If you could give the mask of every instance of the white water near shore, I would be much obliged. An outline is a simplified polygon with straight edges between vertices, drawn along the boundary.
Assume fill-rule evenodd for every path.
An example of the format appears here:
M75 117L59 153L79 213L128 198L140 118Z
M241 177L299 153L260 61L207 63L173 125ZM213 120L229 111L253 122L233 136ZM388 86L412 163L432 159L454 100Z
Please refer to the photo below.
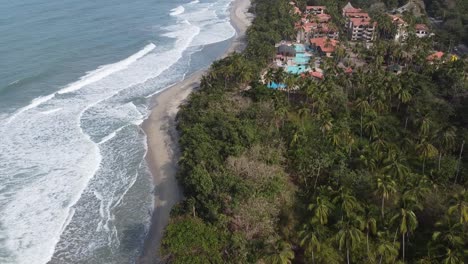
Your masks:
M121 243L115 214L129 190L135 183L144 165L143 158L146 153L146 141L138 126L147 114L143 98L182 78L186 71L192 54L199 51L201 46L226 40L233 36L234 32L225 15L229 1L221 1L213 3L199 3L194 1L171 11L170 15L176 18L177 23L164 29L164 37L174 39L172 46L160 46L150 43L138 52L119 62L102 66L54 93L36 98L29 104L8 115L1 115L0 125L0 174L3 185L0 189L0 263L45 263L50 260L54 263L85 261L89 263L99 263L99 258L90 257L98 250L106 248L111 252L118 251Z
M161 93L153 96L154 106L149 117L142 125L147 136L148 144L148 150L146 158L150 168L156 188L154 195L154 211L152 217L151 228L146 241L144 251L138 262L142 264L158 263L158 252L164 229L168 223L171 209L182 197L182 193L178 186L176 178L177 164L179 158L178 141L178 134L176 130L176 124L175 117L181 104L185 101L188 95L199 85L199 81L201 77L206 71L200 70ZM232 4L230 12L230 21L236 30L236 36L232 41L230 46L222 56L226 56L229 52L239 52L243 50L246 44L245 35L247 29L251 22L251 17L248 13L248 9L250 5L250 0L235 0Z

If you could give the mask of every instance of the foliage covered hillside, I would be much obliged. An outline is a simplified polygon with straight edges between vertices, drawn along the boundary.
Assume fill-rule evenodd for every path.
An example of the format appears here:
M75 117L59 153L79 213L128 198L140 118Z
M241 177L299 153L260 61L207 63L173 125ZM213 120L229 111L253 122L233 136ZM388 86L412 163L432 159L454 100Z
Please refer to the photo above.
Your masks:
M270 71L267 77L300 89L284 91L269 90L257 80L274 53L274 43L294 35L293 23L288 2L284 0L254 0L256 18L248 34L248 46L243 54L234 54L215 63L202 80L200 90L193 94L178 115L182 155L179 176L186 200L175 209L162 243L162 253L168 263L460 263L468 263L468 157L465 143L468 139L467 82L467 66L465 60L429 65L425 59L429 50L426 43L417 42L398 48L392 43L378 42L371 51L359 51L363 56L372 58L369 64L351 74L346 74L330 60L325 61L326 78L319 82L295 76L287 76L279 71ZM399 75L388 72L381 67L383 61L400 62L404 60L409 66Z
M425 0L426 10L428 15L442 20L442 23L437 31L438 36L441 38L440 41L447 46L452 45L452 47L459 43L463 43L468 46L468 1L464 0Z

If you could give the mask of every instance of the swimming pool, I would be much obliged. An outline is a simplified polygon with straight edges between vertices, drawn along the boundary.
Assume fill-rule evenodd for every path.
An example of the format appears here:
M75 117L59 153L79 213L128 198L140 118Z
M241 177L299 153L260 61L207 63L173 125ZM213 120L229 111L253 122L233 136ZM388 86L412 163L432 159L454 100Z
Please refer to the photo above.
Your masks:
M294 47L296 52L305 52L305 46L302 44L295 44Z
M311 57L306 55L306 54L299 53L295 56L294 60L296 64L301 64L303 65L308 64L311 58Z
M307 72L311 69L307 66L303 65L299 65L297 66L288 66L286 70L288 73L295 74L300 74L304 72Z
M267 86L268 88L275 89L283 89L287 86L284 84L280 83L278 84L274 82L270 82Z

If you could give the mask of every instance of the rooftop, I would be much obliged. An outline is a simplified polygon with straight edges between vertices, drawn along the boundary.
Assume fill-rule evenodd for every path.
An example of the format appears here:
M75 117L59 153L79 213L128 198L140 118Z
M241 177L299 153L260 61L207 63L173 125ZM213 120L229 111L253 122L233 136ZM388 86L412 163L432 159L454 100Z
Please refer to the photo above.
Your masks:
M321 9L326 9L326 7L324 6L306 6L306 10Z
M440 59L444 56L444 52L438 51L432 54L427 57L427 60L432 61L436 59Z
M423 30L427 31L429 30L427 26L428 25L422 24L416 24L415 27L416 30Z
M371 24L371 20L370 19L360 18L351 18L350 21L352 22L353 26L367 25ZM377 22L374 22L374 26L376 23Z
M323 37L321 38L314 38L310 39L310 43L316 45L314 46L320 47L321 51L326 53L330 53L334 52L336 47L338 43L338 41L333 39L325 38L327 37Z
M399 25L403 25L407 23L400 17L395 15L394 15L389 15L392 20L393 23Z

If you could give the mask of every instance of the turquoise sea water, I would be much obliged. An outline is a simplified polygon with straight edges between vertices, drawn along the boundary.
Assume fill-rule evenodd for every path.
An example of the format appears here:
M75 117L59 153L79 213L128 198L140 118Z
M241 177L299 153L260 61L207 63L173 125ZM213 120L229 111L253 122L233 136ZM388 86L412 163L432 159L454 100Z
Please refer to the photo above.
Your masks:
M0 1L0 183L0 263L132 263L140 251L149 223L152 205L151 194L153 188L144 159L146 151L146 138L139 125L147 115L149 97L181 79L186 75L208 65L224 52L235 32L229 23L228 8L230 0L171 1L153 0L83 0L79 1L63 0Z

